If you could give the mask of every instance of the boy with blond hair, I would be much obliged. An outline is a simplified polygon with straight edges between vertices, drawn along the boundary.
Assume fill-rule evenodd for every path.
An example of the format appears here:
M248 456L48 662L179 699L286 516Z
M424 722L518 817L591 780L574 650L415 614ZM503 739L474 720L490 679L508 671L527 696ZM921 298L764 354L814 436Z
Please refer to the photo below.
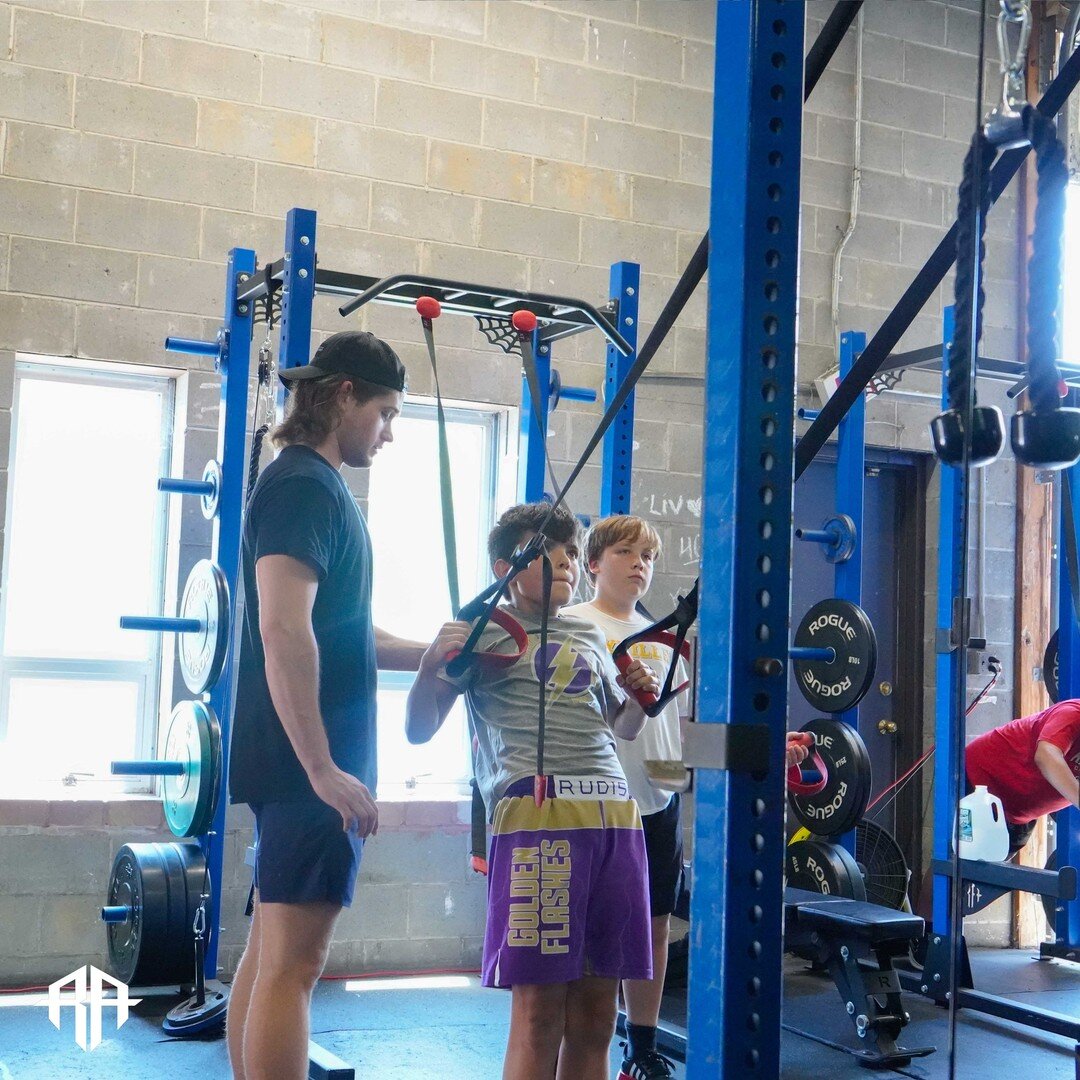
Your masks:
M652 787L645 764L646 760L681 760L680 704L685 695L670 702L658 716L647 721L639 736L632 742L618 738L615 746L633 797L641 810L647 855L653 956L651 979L625 979L621 985L627 1016L627 1045L619 1080L661 1080L674 1075L672 1063L656 1050L656 1031L667 963L670 917L675 908L682 876L683 850L679 795ZM585 568L596 592L592 600L566 608L566 614L591 621L603 632L611 649L651 623L636 607L650 588L655 564L661 553L661 537L647 521L630 515L614 515L596 522L586 535ZM651 669L662 684L671 664L672 649L657 642L640 642L631 646L628 654ZM688 680L681 657L672 685L678 686Z
M471 625L461 622L447 623L424 655L407 704L406 731L411 742L426 742L435 734L458 695L464 692L478 739L477 779L493 824L489 857L488 910L483 961L483 984L512 989L511 1022L503 1075L508 1080L607 1080L609 1044L614 1030L618 981L651 977L651 959L645 846L637 807L630 795L615 747L615 736L632 741L647 721L641 705L621 690L658 692L659 684L650 669L636 661L620 677L601 633L591 622L565 614L579 577L579 525L562 507L550 517L547 504L524 504L504 512L489 537L489 554L497 577L507 574L512 556L543 528L552 571L546 653L540 654L541 619L544 614L543 560L538 557L512 580L504 613L521 623L529 640L517 662L496 665L477 656L465 674L453 680L444 670L448 657L465 644ZM540 686L546 694L545 795L534 799ZM507 633L491 623L479 640L478 652L507 653Z

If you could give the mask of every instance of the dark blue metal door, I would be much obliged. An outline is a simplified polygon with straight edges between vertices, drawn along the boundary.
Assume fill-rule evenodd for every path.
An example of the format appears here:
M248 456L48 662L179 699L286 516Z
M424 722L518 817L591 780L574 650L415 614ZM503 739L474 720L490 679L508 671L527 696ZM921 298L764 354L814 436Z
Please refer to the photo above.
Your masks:
M863 563L863 596L861 604L874 625L878 643L878 659L873 685L859 707L859 729L870 754L874 779L872 790L876 795L897 776L897 739L902 736L906 718L895 715L896 690L899 558L897 549L903 470L912 466L870 463L866 468L863 535L861 539ZM792 567L792 633L808 609L819 600L833 595L834 568L817 544L795 544ZM818 529L835 510L836 462L818 458L795 486L795 526ZM796 729L816 715L791 678L789 685L791 728ZM874 820L895 834L895 804ZM889 727L890 722L898 725L894 734ZM909 645L921 649L921 641ZM921 582L911 586L921 590Z

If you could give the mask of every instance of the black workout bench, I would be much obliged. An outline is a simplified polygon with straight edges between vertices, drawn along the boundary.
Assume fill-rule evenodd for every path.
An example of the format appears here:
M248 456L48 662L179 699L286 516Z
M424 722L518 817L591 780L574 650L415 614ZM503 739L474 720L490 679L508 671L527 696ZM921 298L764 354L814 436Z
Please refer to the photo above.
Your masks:
M873 1036L878 1049L852 1049L852 1053L868 1068L891 1068L908 1064L914 1058L934 1053L935 1047L907 1048L897 1046L896 1037L911 1018L902 1006L900 981L892 962L898 957L907 955L910 943L924 934L924 921L922 917L869 903L797 889L785 889L785 949L829 971L861 1040Z

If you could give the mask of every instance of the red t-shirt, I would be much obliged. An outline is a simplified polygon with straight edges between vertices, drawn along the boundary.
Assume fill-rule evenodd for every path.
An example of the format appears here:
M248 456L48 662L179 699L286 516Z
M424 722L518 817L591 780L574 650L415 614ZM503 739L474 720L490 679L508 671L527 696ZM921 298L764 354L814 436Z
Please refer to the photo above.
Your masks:
M976 738L966 747L965 762L967 779L970 785L983 785L1001 799L1008 823L1022 824L1068 806L1069 802L1045 779L1035 763L1035 752L1040 741L1049 742L1061 750L1074 775L1080 778L1080 699L1061 702L1040 713L1013 721Z

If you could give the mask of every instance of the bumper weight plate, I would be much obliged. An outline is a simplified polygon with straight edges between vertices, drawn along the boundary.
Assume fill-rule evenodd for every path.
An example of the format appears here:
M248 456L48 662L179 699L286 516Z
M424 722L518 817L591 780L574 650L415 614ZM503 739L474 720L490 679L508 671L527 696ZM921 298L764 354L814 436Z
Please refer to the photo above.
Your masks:
M866 894L864 880L855 860L843 847L823 840L813 838L789 844L785 851L786 886L859 901L866 901Z
M1055 630L1047 643L1042 662L1042 678L1050 701L1055 704L1059 701L1059 631Z
M796 660L794 664L798 686L804 697L815 710L832 713L841 713L856 706L872 686L877 658L877 645L875 632L867 615L858 605L839 599L826 599L813 606L802 619L794 638L794 646L799 647L830 648L836 653L833 660Z
M166 739L164 759L171 762L178 761L185 767L180 776L164 776L162 780L162 800L165 817L171 831L178 837L192 837L204 834L210 829L217 807L223 754L220 727L213 709L203 701L182 701L173 711Z
M789 790L788 799L795 819L813 835L830 837L838 836L854 828L865 812L871 794L872 776L868 751L857 731L842 721L826 718L814 718L801 729L813 734L815 744L811 753L820 757L827 773L827 781L822 790L812 795L798 795Z
M204 559L196 563L188 577L180 605L180 617L200 620L201 630L178 634L180 667L187 687L194 695L202 694L216 684L224 665L229 642L229 589L224 573L213 561Z

